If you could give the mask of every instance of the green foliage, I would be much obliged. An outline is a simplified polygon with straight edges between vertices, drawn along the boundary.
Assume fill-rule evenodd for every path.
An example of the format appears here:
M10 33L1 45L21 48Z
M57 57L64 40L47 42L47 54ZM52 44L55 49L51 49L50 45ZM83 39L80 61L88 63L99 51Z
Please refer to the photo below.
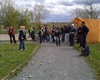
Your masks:
M0 59L0 79L11 73L11 71L15 69L21 64L26 63L24 62L28 60L27 59L31 57L29 57L31 54L34 55L36 54L31 52L33 52L33 51L37 46L37 44L25 44L27 50L23 51L19 51L18 48L19 48L19 44L0 44L0 56L1 54Z
M34 25L35 31L36 33L39 29L41 25L42 24L38 22L34 22L33 27Z
M18 27L18 23L17 22L19 17L19 13L20 14L18 10L17 11L14 7L10 6L12 7L7 8L7 10L5 14L4 23L3 25L6 27L14 26L12 27L16 28Z
M14 2L13 4L12 0L3 0L2 4L1 2L2 6L1 4L0 8L1 6L0 11L0 26L4 26L4 28L10 28L8 27L12 26L16 29L18 29L20 25L24 25L22 26L29 27L27 26L31 25L31 15L29 11L27 9L25 10L21 9L23 10L18 10L18 9L14 7Z
M18 22L19 22L19 26L22 25L26 27L27 28L29 28L31 25L31 15L30 10L29 12L26 8L26 10L22 10L22 12L20 14Z

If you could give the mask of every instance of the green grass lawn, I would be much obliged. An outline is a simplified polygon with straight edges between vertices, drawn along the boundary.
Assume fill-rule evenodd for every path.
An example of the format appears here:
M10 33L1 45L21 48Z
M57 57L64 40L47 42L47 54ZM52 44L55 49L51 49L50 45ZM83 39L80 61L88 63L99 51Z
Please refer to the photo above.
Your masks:
M88 57L86 57L86 59L90 64L90 65L93 69L96 76L97 80L100 80L100 43L96 44L89 44L90 50L90 56ZM75 44L75 48L80 51L81 49L77 47L80 45Z
M6 75L11 74L11 71L17 68L20 64L24 65L28 62L29 58L30 60L32 56L36 54L31 52L35 51L33 50L37 48L36 47L39 45L37 44L25 44L25 46L27 50L21 51L18 50L19 46L19 44L0 44L0 56L1 54L0 60L0 80L1 80L1 78L5 77Z

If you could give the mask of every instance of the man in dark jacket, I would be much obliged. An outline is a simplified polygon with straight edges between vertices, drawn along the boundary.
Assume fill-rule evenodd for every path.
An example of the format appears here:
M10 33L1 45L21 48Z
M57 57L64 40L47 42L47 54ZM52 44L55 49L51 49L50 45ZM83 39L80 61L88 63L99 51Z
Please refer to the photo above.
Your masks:
M82 48L85 48L86 41L86 37L89 31L88 27L85 25L85 22L82 22L82 29L81 27L82 31L81 34L82 32Z
M72 24L70 28L69 36L69 40L70 46L73 46L74 44L74 37L76 30L74 26L74 24Z
M69 27L67 26L65 26L65 44L68 43L69 43Z
M82 34L82 54L81 52L80 56L89 56L90 51L89 48L89 47L86 43L86 37L89 31L88 27L85 25L85 22L82 22L82 26L81 30Z
M80 26L77 30L77 43L81 44L80 45L79 47L82 47L82 27Z

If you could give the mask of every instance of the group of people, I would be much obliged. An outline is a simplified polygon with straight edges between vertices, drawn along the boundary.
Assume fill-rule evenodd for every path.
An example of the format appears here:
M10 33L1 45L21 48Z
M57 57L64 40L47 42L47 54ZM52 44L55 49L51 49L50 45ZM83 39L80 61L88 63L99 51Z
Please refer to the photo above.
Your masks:
M60 28L54 25L53 25L51 30L45 25L38 30L38 35L40 39L39 38L40 42L41 45L42 42L46 42L51 41L57 45L55 46L61 46L61 42L62 42L71 46L72 46L74 45L75 37L77 37L77 43L81 44L80 45L79 47L82 47L82 54L81 52L80 56L88 56L89 54L89 48L86 42L86 37L89 31L88 27L85 25L85 22L82 22L81 26L77 28L76 28L74 24L69 25L65 25ZM26 40L26 33L25 26L20 26L19 33L19 38L18 38L20 42L19 50L25 50L24 40ZM12 44L12 37L15 44L16 43L15 34L14 36L14 31L13 27L10 27L9 31L8 32L8 33L10 37L10 41ZM29 32L29 37L33 38L31 39L34 40L35 38L35 31L34 27L32 27L28 30Z
M61 27L62 39L61 37L62 43L63 41L66 45L66 43L70 45L71 46L75 45L74 44L74 40L76 31L76 28L74 24L70 24L72 25L66 26Z
M77 42L78 44L79 42L80 46L78 46L82 48L82 54L81 52L80 56L88 56L90 52L89 47L86 42L86 37L89 31L88 27L85 25L85 22L82 22L81 26L78 28L76 28L74 24L68 25L64 25L63 27L59 28L60 27L55 27L55 25L53 25L51 32L50 31L48 35L48 28L45 26L39 29L38 36L39 34L40 41L40 45L42 42L49 41L51 40L53 43L56 43L56 46L61 46L61 42L65 42L64 43L69 45L72 46L74 45L75 38L76 36ZM48 39L49 37L49 40Z
M61 41L65 43L66 44L67 43L71 45L69 46L73 46L74 44L74 36L76 32L76 27L75 29L74 24L70 24L72 25L66 26L64 24L64 26L60 28L55 26L56 25L53 25L51 31L48 31L48 30L47 26L45 26L39 29L38 36L39 34L40 40L40 44L45 41L50 41L50 40L54 43L55 42L58 47L58 45L61 46Z
M26 33L25 26L20 26L18 40L20 41L19 50L23 51L21 50L26 50L25 47L25 43L24 42L27 38L26 37ZM12 45L13 41L16 45L15 33L14 28L11 26L8 31L8 33L10 38L10 42ZM30 38L31 36L32 41L35 40L35 31L34 27L30 27L29 31L28 29L29 35Z
M50 31L46 25L44 25L44 26L39 28L38 33L40 40L40 45L42 42L46 42L50 41Z

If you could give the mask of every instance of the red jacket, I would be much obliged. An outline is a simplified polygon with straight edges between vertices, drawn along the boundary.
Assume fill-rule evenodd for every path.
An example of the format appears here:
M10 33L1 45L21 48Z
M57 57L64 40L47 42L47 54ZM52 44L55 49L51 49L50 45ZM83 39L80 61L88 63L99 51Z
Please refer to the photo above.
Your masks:
M10 35L14 35L14 29L12 28L10 28L8 34Z

